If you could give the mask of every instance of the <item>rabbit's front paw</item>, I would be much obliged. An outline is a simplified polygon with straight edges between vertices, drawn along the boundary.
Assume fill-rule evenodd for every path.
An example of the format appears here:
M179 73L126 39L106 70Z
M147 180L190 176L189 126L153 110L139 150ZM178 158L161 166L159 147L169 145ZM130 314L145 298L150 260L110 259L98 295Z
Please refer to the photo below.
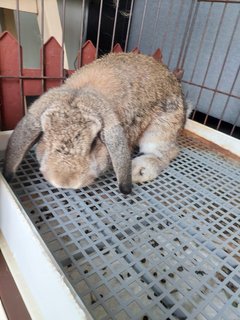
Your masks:
M155 162L155 159L145 155L136 158L132 160L132 179L133 183L143 183L149 181L150 181L156 178L158 174L158 170L157 169L158 167Z

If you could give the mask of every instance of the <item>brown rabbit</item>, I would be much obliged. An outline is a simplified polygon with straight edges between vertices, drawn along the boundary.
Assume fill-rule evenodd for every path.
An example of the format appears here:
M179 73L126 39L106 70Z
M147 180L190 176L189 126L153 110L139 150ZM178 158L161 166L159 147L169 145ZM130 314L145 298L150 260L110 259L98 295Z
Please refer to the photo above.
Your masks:
M122 193L131 193L132 182L141 183L155 179L159 174L177 154L178 150L176 139L180 129L184 126L187 115L187 108L184 102L180 81L162 64L152 58L141 54L127 53L112 53L83 67L69 78L61 87L50 90L34 102L28 113L19 123L10 138L6 154L4 170L5 177L9 178L13 175L28 149L37 142L36 154L44 177L56 187L71 188L78 188L89 185L112 164ZM140 150L139 156L131 161L131 150L138 145Z

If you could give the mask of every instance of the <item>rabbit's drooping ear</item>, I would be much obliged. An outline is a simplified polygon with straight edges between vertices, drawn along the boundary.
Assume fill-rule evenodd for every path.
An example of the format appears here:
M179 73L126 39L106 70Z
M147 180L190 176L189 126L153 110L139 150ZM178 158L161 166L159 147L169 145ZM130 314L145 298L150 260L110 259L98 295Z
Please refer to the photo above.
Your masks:
M40 119L35 117L29 112L18 124L15 129L10 138L8 144L6 151L3 172L3 174L7 181L10 181L12 178L23 158L25 154L37 141L40 137L41 131Z
M115 172L119 186L120 191L124 194L128 194L131 193L132 187L131 161L131 155L127 140L122 127L120 124L110 127L105 127L101 133L101 137L107 148L109 152L112 162L113 168Z
M12 178L13 174L15 173L25 154L39 139L42 131L41 124L40 120L43 113L47 108L57 101L61 101L61 104L68 103L71 101L73 94L74 96L75 89L72 89L64 87L57 87L59 88L54 88L45 93L39 98L34 102L29 111L19 123L16 127L9 140L5 156L5 160L4 164L3 173L5 177L8 181Z

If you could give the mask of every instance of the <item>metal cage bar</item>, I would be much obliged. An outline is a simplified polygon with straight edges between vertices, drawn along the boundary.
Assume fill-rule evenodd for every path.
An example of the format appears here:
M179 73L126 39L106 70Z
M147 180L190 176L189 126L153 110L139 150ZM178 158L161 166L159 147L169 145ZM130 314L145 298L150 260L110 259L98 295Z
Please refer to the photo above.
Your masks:
M239 66L234 79L231 87L230 92L229 94L226 102L220 117L220 119L218 123L217 130L219 130L222 120L223 116L226 111L230 98L232 95L233 90L235 86L235 85L240 73L240 64ZM238 120L238 117L236 117L236 120ZM236 97L236 98L240 98L240 97Z
M227 3L232 4L239 4L240 2L239 0L198 0L196 1L201 2L216 3L224 3L229 4Z
M194 9L195 3L196 2L192 1L189 10L185 27L182 40L181 47L177 63L177 68L181 68L181 62L184 49L184 48L186 44L186 40L189 29L190 24L192 16Z
M175 32L172 39L172 43L169 56L167 65L170 65L176 43L176 34ZM176 20L175 27L174 25L175 30L178 30L180 22L180 18L182 14L183 8L183 1L181 1L179 12Z
M166 13L168 17L167 26L166 24L166 29L163 33L162 40L160 42L161 46L160 44L161 48L164 48L165 42L167 37L169 22L170 24L172 13L173 7L173 3L175 2L171 1L170 1L168 5L169 5L169 7L167 13Z
M145 0L144 5L144 7L142 15L141 24L139 32L139 34L137 42L137 46L139 49L140 45L142 36L144 24L145 16L146 16L146 12L148 1L149 0Z
M117 0L116 3L115 12L114 21L112 34L111 47L111 51L113 51L115 36L117 22L118 14L119 4L119 0Z
M131 4L129 13L129 17L127 29L125 41L124 51L126 52L127 50L129 36L131 25L132 18L134 5L134 0L131 0Z
M101 26L102 14L103 14L102 10L103 8L103 0L101 0L100 3L99 13L98 22L97 36L96 47L96 58L98 57L99 47L100 34Z
M191 85L187 91L187 98L192 86L197 87L200 89L196 99L195 109L192 115L192 119L197 119L197 114L199 110L199 105L201 97L205 90L213 92L213 94L209 101L209 105L203 120L203 124L208 125L209 116L211 115L211 111L213 106L213 102L216 94L222 94L227 96L227 100L223 109L218 118L218 122L215 126L216 131L220 129L220 125L224 122L223 118L229 109L228 110L228 105L231 97L232 98L239 100L240 96L233 93L235 82L236 84L238 76L237 73L233 80L233 84L229 91L225 91L218 89L219 84L221 80L223 74L227 59L229 59L233 39L236 35L237 30L237 26L239 26L239 16L237 16L234 24L233 29L229 38L227 46L227 50L223 58L223 61L219 67L220 70L215 87L211 87L206 84L206 80L209 74L209 71L213 62L213 59L216 48L216 45L219 40L219 36L221 32L221 27L225 19L226 11L231 2L233 5L240 4L239 2L235 2L221 1L223 6L224 6L221 15L213 42L211 51L209 57L205 73L201 84L194 82L193 80L196 74L196 70L199 60L199 58L202 53L203 47L203 43L207 35L207 29L209 28L209 24L210 18L213 13L212 7L214 2L219 3L218 1L209 1L210 7L208 8L207 15L204 25L196 55L190 78L190 80L183 79L183 83ZM227 134L233 135L233 129ZM192 39L187 39L188 46ZM202 2L209 2L207 1L198 1L199 5ZM238 120L234 123L237 124ZM232 123L232 128L234 125Z
M153 50L158 42L160 42L164 51L165 46L169 47L167 55L162 58L171 66L176 60L176 67L188 69L188 65L186 63L193 40L193 35L196 27L195 25L199 15L199 8L210 5L206 11L206 17L202 31L196 51L192 57L194 62L191 70L187 70L190 75L188 79L183 77L183 85L186 85L186 97L188 98L192 88L199 88L198 94L196 98L195 109L191 118L198 121L198 114L201 109L200 103L203 95L207 91L213 93L206 111L203 122L206 125L210 125L209 120L212 116L212 112L216 95L222 94L227 97L227 100L218 116L218 121L215 128L222 131L225 124L225 118L229 111L233 102L232 99L239 101L240 97L235 90L235 86L238 82L239 72L237 72L232 80L233 82L229 90L224 90L218 86L221 81L222 75L227 61L231 54L231 44L236 34L239 23L239 19L237 17L232 33L229 37L228 45L228 49L225 54L223 63L219 66L220 72L215 86L210 86L206 82L214 57L214 51L221 32L221 27L226 18L225 11L231 6L236 6L240 5L240 1L225 1L189 0L189 6L186 8L186 2L180 0L178 8L178 12L173 12L174 5L176 0L167 1L163 0L159 0L156 4L156 13L154 13L153 30L149 44L148 51ZM21 42L21 32L19 8L19 0L16 0L16 25L19 48L18 58L19 70L18 74L12 75L0 74L0 79L19 79L21 99L24 100L24 95L25 81L35 80L41 80L42 88L43 93L46 89L46 83L51 80L58 80L63 81L67 74L71 74L73 71L64 70L65 23L66 9L66 0L62 0L62 12L60 13L62 18L61 60L60 73L59 77L45 74L45 59L44 50L42 48L40 68L40 74L28 72L27 74L21 67L22 61L20 50ZM138 34L135 40L135 47L144 47L145 37L147 30L149 12L151 11L151 5L148 0L142 1L142 12L139 17L135 18L135 8L141 4L132 0L130 4L129 12L126 13L129 17L126 28L124 51L128 51L129 40L132 36L133 31ZM210 53L206 71L202 82L200 83L195 80L198 67L202 56L210 21L213 15L213 6L224 5L222 14L217 27L217 32L212 40L212 49ZM112 18L113 24L110 43L111 50L113 50L117 29L120 19L118 19L120 8L120 0L113 2L115 10ZM98 23L96 33L96 44L95 57L98 57L100 37L104 36L101 29L104 5L104 1L100 0L98 11ZM41 47L44 48L44 36L45 32L44 27L45 22L44 15L45 7L44 0L39 0L41 16L39 20L40 29ZM84 0L82 7L78 60L81 67L84 28L83 25L85 6L85 0ZM236 135L237 129L239 125L239 117L237 112L236 119L231 123L230 135ZM163 29L159 30L159 17L164 11L166 22ZM138 19L139 30L132 30L133 22ZM177 32L173 33L169 32L170 28L174 30L182 29L178 40ZM186 18L183 25L181 17L184 12ZM161 41L157 40L160 36ZM239 66L235 69L238 70Z
M163 0L159 0L158 5L158 7L156 13L156 18L154 24L154 29L153 34L156 34L157 26L159 21L159 17ZM156 37L153 37L152 45L151 47L151 51L153 51L156 44Z
M221 80L222 75L224 70L227 59L229 55L229 52L231 48L234 36L235 36L236 32L237 28L236 30L238 24L240 20L240 10L239 12L235 22L234 26L229 42L226 53L224 59L221 69L221 70L218 77L217 83L215 89L217 89ZM209 107L207 111L206 118L205 116L204 124L206 124L209 116L209 113L212 107L213 101L215 97L216 91L214 91L214 93L211 99Z
M16 0L16 4L17 12L16 16L17 24L17 30L18 48L18 62L19 68L18 73L19 71L19 77L23 76L22 75L22 60L21 38L20 24L19 7L19 0ZM19 78L20 86L20 93L21 105L22 109L26 109L24 108L24 104L23 87L23 82L21 78ZM25 112L27 110L24 110L24 111Z
M66 0L63 0L62 15L62 37L61 46L62 50L61 51L61 77L63 78L65 77L64 70L64 54L65 38L65 23L66 7Z
M212 4L208 12L206 20L203 31L201 37L200 43L199 46L195 60L194 65L190 79L191 84L193 82L193 78L195 74L196 69L198 62L201 50L202 50L203 42L206 35L206 31L208 27L209 19L211 14L212 8ZM193 119L196 112L196 108L193 113L193 117L192 117Z
M81 17L80 32L79 49L78 63L78 67L79 69L82 65L82 53L83 41L84 25L84 16L85 4L85 0L82 1Z

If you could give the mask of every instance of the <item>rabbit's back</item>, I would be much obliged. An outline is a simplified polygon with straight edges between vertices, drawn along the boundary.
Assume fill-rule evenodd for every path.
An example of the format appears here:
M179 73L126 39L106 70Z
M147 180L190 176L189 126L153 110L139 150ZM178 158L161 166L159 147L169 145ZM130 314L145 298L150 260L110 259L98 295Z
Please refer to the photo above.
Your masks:
M149 111L149 106L154 105L156 101L164 102L172 96L181 96L181 86L174 74L171 73L166 66L160 63L151 57L140 54L128 53L121 53L115 54L113 53L96 60L92 63L83 67L67 80L66 84L75 88L89 87L93 88L103 95L110 101L113 101L116 108L128 107L130 103L132 108L141 106Z
M167 67L151 57L140 54L128 53L121 53L115 54L113 53L96 60L92 63L83 67L67 80L66 85L76 89L92 89L101 97L107 100L118 116L121 124L124 128L129 140L130 144L135 144L139 137L155 117L163 117L166 112L176 113L176 121L180 128L183 125L185 117L184 112L184 106L182 96L181 85L173 73L170 72Z

